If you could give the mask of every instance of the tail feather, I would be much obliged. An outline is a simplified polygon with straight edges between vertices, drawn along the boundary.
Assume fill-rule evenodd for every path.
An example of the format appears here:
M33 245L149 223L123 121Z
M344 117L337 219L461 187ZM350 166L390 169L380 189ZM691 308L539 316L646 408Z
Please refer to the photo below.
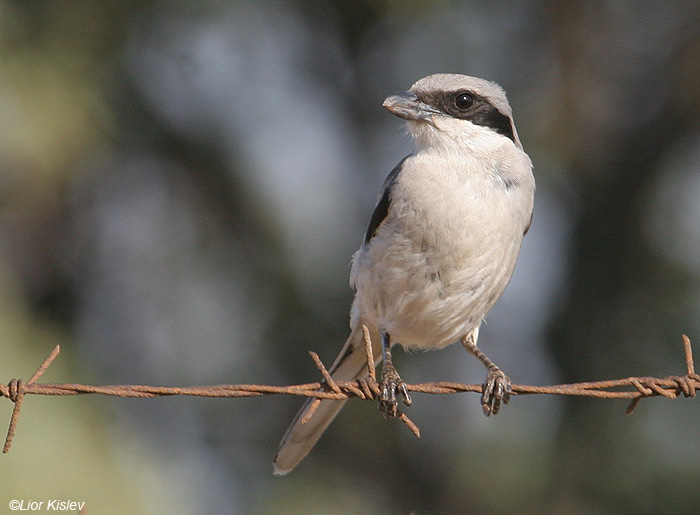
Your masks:
M282 439L273 463L273 474L278 475L284 475L291 471L310 451L344 405L346 400L322 400L309 420L302 424L302 419L306 416L314 398L309 398L304 404L290 425ZM348 381L367 374L367 362L361 325L357 324L351 333L329 372L334 380ZM380 347L375 343L380 340L373 333L372 338L375 361L381 356Z

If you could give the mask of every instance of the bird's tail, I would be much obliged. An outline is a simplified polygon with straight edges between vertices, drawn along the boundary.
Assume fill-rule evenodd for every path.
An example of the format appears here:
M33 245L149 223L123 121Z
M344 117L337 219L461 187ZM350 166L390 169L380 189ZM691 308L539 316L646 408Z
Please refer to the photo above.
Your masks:
M277 475L284 475L291 471L310 451L344 405L345 400L322 400L310 418L304 422L314 398L309 398L297 414L283 437L273 462L273 473ZM349 381L367 374L367 361L361 324L356 324L342 349L329 371L334 380ZM378 334L371 334L373 345L373 353L376 363L381 356L381 351Z

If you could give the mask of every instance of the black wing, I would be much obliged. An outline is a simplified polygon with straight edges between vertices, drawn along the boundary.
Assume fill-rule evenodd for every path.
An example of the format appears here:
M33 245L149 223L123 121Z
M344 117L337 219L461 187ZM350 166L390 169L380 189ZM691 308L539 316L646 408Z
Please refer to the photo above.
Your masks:
M523 236L527 234L530 228L532 221L534 213L535 212L531 213L530 221L528 223L524 231Z
M382 194L374 210L370 219L368 228L366 232L364 241L366 245L375 234L378 228L386 218L388 213L391 200L391 191L398 175L402 169L404 161L410 156L407 156L393 169L384 181Z

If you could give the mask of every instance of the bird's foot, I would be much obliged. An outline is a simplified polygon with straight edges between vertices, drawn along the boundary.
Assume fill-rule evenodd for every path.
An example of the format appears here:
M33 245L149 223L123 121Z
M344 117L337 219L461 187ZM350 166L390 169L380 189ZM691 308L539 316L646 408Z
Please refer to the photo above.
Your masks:
M495 367L489 371L487 378L482 387L482 392L481 403L483 411L486 416L498 414L502 403L506 405L509 401L512 393L510 380L499 368Z
M382 369L380 385L379 408L386 419L394 418L399 416L397 396L402 397L404 404L409 407L413 402L409 394L405 383L401 378L393 365L385 363Z

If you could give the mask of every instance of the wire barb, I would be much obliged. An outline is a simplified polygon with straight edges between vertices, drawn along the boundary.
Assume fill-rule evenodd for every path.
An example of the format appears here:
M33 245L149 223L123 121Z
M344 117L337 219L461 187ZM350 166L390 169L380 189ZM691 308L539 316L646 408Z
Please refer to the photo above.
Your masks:
M15 434L17 422L25 393L26 387L32 385L41 377L58 355L60 351L60 345L56 345L52 351L32 375L26 384L19 380L12 379L8 385L6 396L14 403L14 405L5 441L2 452L3 454L9 452Z
M325 381L332 390L336 393L340 395L343 393L337 385L323 364L318 355L315 352L311 351L309 353L311 356L322 375Z
M683 340L686 359L687 369L687 375L691 376L695 375L694 363L693 361L692 348L690 340L688 336L684 334L682 337Z
M364 324L361 326L363 334L363 338L365 345L365 349L368 371L368 375L371 381L376 381L376 372L371 339L370 333L368 328Z
M375 400L380 392L377 380L371 341L369 331L363 327L368 376L350 381L334 380L316 353L310 353L323 378L322 382L287 386L239 384L190 387L170 387L139 385L103 385L36 383L59 354L60 347L56 346L27 382L14 378L6 385L0 384L0 396L8 398L14 406L3 450L4 454L10 450L24 396L29 394L42 395L65 395L98 394L134 398L148 398L178 395L225 398L284 394L316 398L301 423L307 422L323 399L345 400L354 397L366 400ZM700 388L700 376L695 372L690 339L683 335L687 374L680 376L671 376L664 378L640 377L603 381L547 386L512 385L512 396L542 394L595 397L609 399L629 399L626 413L632 413L642 399L657 396L674 399L679 396L694 397ZM408 391L432 394L451 394L469 392L481 393L483 385L448 382L432 382L406 385ZM417 426L402 412L397 417L419 438L420 432Z

